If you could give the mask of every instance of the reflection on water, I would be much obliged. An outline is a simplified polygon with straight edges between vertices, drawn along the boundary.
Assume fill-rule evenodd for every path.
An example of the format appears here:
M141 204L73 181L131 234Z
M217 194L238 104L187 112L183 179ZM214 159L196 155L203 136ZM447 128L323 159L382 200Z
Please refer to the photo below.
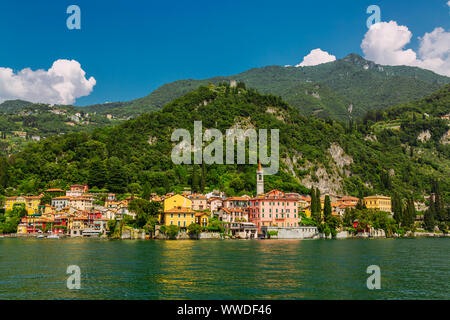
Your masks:
M449 299L449 239L381 239L377 240L303 241L276 240L232 241L131 241L76 239L6 239L0 239L0 299L407 299ZM371 291L366 288L366 268L373 264L380 265L382 277L382 289ZM67 277L66 270L69 265L78 265L81 269L81 290L69 290L66 286Z

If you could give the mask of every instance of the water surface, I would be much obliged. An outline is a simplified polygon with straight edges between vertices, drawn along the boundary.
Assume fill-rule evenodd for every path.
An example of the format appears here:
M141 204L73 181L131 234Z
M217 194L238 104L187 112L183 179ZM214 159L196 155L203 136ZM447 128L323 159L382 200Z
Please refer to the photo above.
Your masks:
M0 299L450 299L449 239L427 238L415 239L292 240L266 240L138 241L75 239L19 239L1 238L0 243ZM67 277L66 270L69 265L78 265L81 270L81 290L69 290L66 285ZM369 275L365 271L369 265L378 265L381 269L381 290L368 290L366 284Z

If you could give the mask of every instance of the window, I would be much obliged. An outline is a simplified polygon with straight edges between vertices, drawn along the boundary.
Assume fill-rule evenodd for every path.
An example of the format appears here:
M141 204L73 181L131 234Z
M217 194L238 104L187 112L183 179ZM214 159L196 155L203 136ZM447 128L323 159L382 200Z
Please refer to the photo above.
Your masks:
M178 221L178 226L180 226L180 221Z

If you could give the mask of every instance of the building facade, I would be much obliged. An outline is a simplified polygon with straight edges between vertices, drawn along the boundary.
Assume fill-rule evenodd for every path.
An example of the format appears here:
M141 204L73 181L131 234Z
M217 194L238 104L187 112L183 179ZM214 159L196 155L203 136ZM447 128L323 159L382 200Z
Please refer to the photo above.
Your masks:
M250 199L249 212L249 221L255 224L259 232L261 232L261 227L264 226L293 227L297 227L299 219L298 214L298 197L286 196L284 192L277 190L273 190L264 195Z
M379 195L376 195L372 196L364 197L363 201L365 205L368 209L372 209L381 211L390 212L392 211L391 204L391 198L386 196Z

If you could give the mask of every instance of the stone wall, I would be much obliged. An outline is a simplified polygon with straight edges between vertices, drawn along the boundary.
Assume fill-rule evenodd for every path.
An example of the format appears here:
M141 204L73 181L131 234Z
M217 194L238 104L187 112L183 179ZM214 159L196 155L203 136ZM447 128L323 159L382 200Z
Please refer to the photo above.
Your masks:
M199 234L198 239L202 240L203 239L221 239L221 234L218 232L203 232Z
M123 227L121 237L121 239L125 239L138 240L136 239L142 240L140 239L145 240L145 231L140 229L134 229L126 227Z
M282 227L262 226L261 230L265 238L278 239L313 239L318 237L318 232L317 227L308 226L302 227ZM268 235L270 231L276 231L278 235L274 236L273 235L269 237Z

